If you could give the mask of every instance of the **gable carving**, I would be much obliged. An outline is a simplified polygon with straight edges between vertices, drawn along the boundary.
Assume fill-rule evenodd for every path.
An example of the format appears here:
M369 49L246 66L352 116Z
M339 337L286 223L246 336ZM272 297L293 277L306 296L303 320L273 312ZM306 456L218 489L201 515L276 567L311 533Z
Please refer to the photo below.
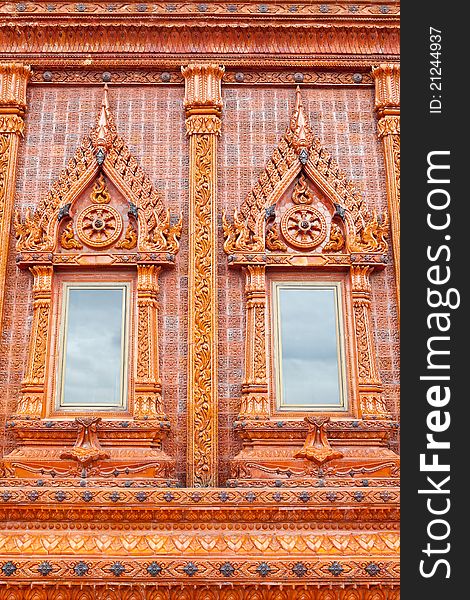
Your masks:
M311 251L337 253L353 252L384 253L387 249L386 237L388 228L387 214L380 218L376 212L368 213L360 192L314 135L306 118L299 87L297 88L295 107L287 129L255 185L244 201L239 211L235 211L231 222L223 213L224 247L226 254L241 252L263 253L267 252Z
M69 250L81 250L84 244L91 247L108 246L114 242L117 249L174 254L178 253L182 222L182 214L176 221L171 219L170 212L165 208L159 195L118 132L109 105L106 86L104 98L95 127L86 135L70 160L35 211L27 210L23 216L16 212L14 219L18 252L57 252L60 247ZM128 204L127 210L128 218L126 224L110 203L111 198L107 185L107 179ZM90 207L71 223L70 216L75 202L80 199L92 183L94 183ZM85 234L88 226L89 235Z

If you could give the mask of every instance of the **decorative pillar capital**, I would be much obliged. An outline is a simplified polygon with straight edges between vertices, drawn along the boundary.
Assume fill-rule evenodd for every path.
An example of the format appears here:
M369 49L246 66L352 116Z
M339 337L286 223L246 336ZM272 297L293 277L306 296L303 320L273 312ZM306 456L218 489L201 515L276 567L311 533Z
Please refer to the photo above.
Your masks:
M384 63L372 68L372 72L375 82L375 109L379 118L389 115L400 115L400 65L395 63L391 64Z
M222 110L221 81L226 68L215 64L190 64L181 68L185 81L185 91L184 106L187 116L198 114L215 114L219 117Z
M4 114L7 113L16 114L23 116L26 109L26 87L31 76L31 68L21 63L0 63L0 112Z

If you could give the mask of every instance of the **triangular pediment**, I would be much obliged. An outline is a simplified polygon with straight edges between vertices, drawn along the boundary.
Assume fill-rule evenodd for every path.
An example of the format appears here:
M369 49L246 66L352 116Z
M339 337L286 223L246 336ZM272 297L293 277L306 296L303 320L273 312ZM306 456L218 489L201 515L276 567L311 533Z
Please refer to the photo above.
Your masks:
M285 245L273 228L273 221L280 204L286 201L285 196L288 190L305 184L307 192L320 197L331 213L328 221L322 246L328 250L335 247L330 236L344 235L346 249L350 252L382 252L386 250L385 233L387 226L386 217L379 219L375 213L368 214L361 192L340 168L329 152L314 135L304 110L300 91L297 87L295 106L289 124L255 185L243 202L239 211L235 211L232 224L223 216L225 240L224 248L228 254L248 251L253 252L280 251ZM274 234L277 239L271 244Z
M130 151L123 138L118 134L116 126L109 104L106 86L103 101L95 126L84 138L74 154L35 211L29 211L22 217L17 213L15 217L15 223L18 251L55 252L58 243L59 223L63 217L90 186L104 176L111 182L128 202L130 213L134 215L138 232L137 250L145 252L160 252L177 253L179 245L178 241L181 231L181 216L178 222L171 224L169 213L149 178Z

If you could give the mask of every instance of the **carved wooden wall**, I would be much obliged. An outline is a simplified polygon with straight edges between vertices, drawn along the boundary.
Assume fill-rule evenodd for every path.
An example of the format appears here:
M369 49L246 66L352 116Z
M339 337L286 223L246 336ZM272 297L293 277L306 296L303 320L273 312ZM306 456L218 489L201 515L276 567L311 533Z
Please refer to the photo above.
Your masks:
M112 12L101 4L57 5L53 20L43 4L14 5L1 45L5 59L22 61L0 65L0 284L6 287L0 298L6 329L19 323L21 333L2 333L2 398L16 403L5 407L4 451L0 469L0 598L38 600L145 598L163 600L397 600L399 596L399 520L398 457L392 450L397 429L389 367L380 351L378 287L391 278L388 258L392 253L398 286L399 199L397 6L350 4L261 4L249 1L243 4L117 5ZM51 399L55 375L60 285L65 275L88 281L95 277L126 278L133 291L134 328L130 404L126 415L55 414ZM282 276L340 278L345 291L346 351L350 403L347 413L279 415L274 403L270 288L273 272ZM349 106L331 134L331 121L320 122L305 106L307 101L338 93L337 110L360 89L351 129L373 121L374 83L378 132L360 133L384 151L385 181L351 180L350 170L323 141L325 134L341 138L353 109ZM34 145L38 127L28 130L28 117L37 124L42 117L68 131L63 155L36 159ZM115 227L103 246L84 229L99 205ZM38 177L38 186L48 194L23 194L33 164L49 164L49 179ZM293 227L300 210L308 223L322 222L305 243ZM59 113L60 89L67 106L88 106L68 115L66 125L48 112L48 102ZM110 84L93 128L82 125L98 107L95 88ZM371 201L368 191L375 186L388 199L388 211ZM54 165L70 155L73 145L78 148L62 172ZM248 129L264 132L246 147ZM81 143L69 127L80 119ZM264 112L262 121L244 119L249 112ZM93 41L83 53L84 31ZM116 99L128 95L132 102L121 106ZM37 115L39 94L43 100L43 115ZM358 113L368 105L370 122ZM385 302L394 303L387 286ZM128 123L139 121L140 133ZM32 100L27 108L26 83ZM19 200L14 214L15 185Z

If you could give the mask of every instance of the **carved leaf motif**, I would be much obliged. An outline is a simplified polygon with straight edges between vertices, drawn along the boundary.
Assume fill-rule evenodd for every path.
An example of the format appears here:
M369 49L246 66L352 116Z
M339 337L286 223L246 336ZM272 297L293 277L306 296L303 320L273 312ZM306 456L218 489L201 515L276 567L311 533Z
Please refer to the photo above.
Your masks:
M129 224L126 230L124 238L116 244L116 248L123 249L133 249L137 244L137 233L135 229L132 224Z
M61 236L60 242L62 247L66 249L82 249L83 247L81 243L75 238L75 234L73 229L73 225L72 221L69 221L64 230Z
M330 234L328 243L324 245L323 252L340 252L344 248L345 244L345 240L344 236L340 227L337 223L331 223Z
M196 486L204 485L210 476L210 458L214 442L211 403L211 387L212 383L211 360L211 320L212 310L211 301L212 295L211 274L213 267L211 247L211 206L213 200L211 196L212 158L213 147L209 135L198 135L195 139L195 237L195 261L194 265L195 281L193 334L194 352L193 350L194 370L193 390L194 398L194 473Z

